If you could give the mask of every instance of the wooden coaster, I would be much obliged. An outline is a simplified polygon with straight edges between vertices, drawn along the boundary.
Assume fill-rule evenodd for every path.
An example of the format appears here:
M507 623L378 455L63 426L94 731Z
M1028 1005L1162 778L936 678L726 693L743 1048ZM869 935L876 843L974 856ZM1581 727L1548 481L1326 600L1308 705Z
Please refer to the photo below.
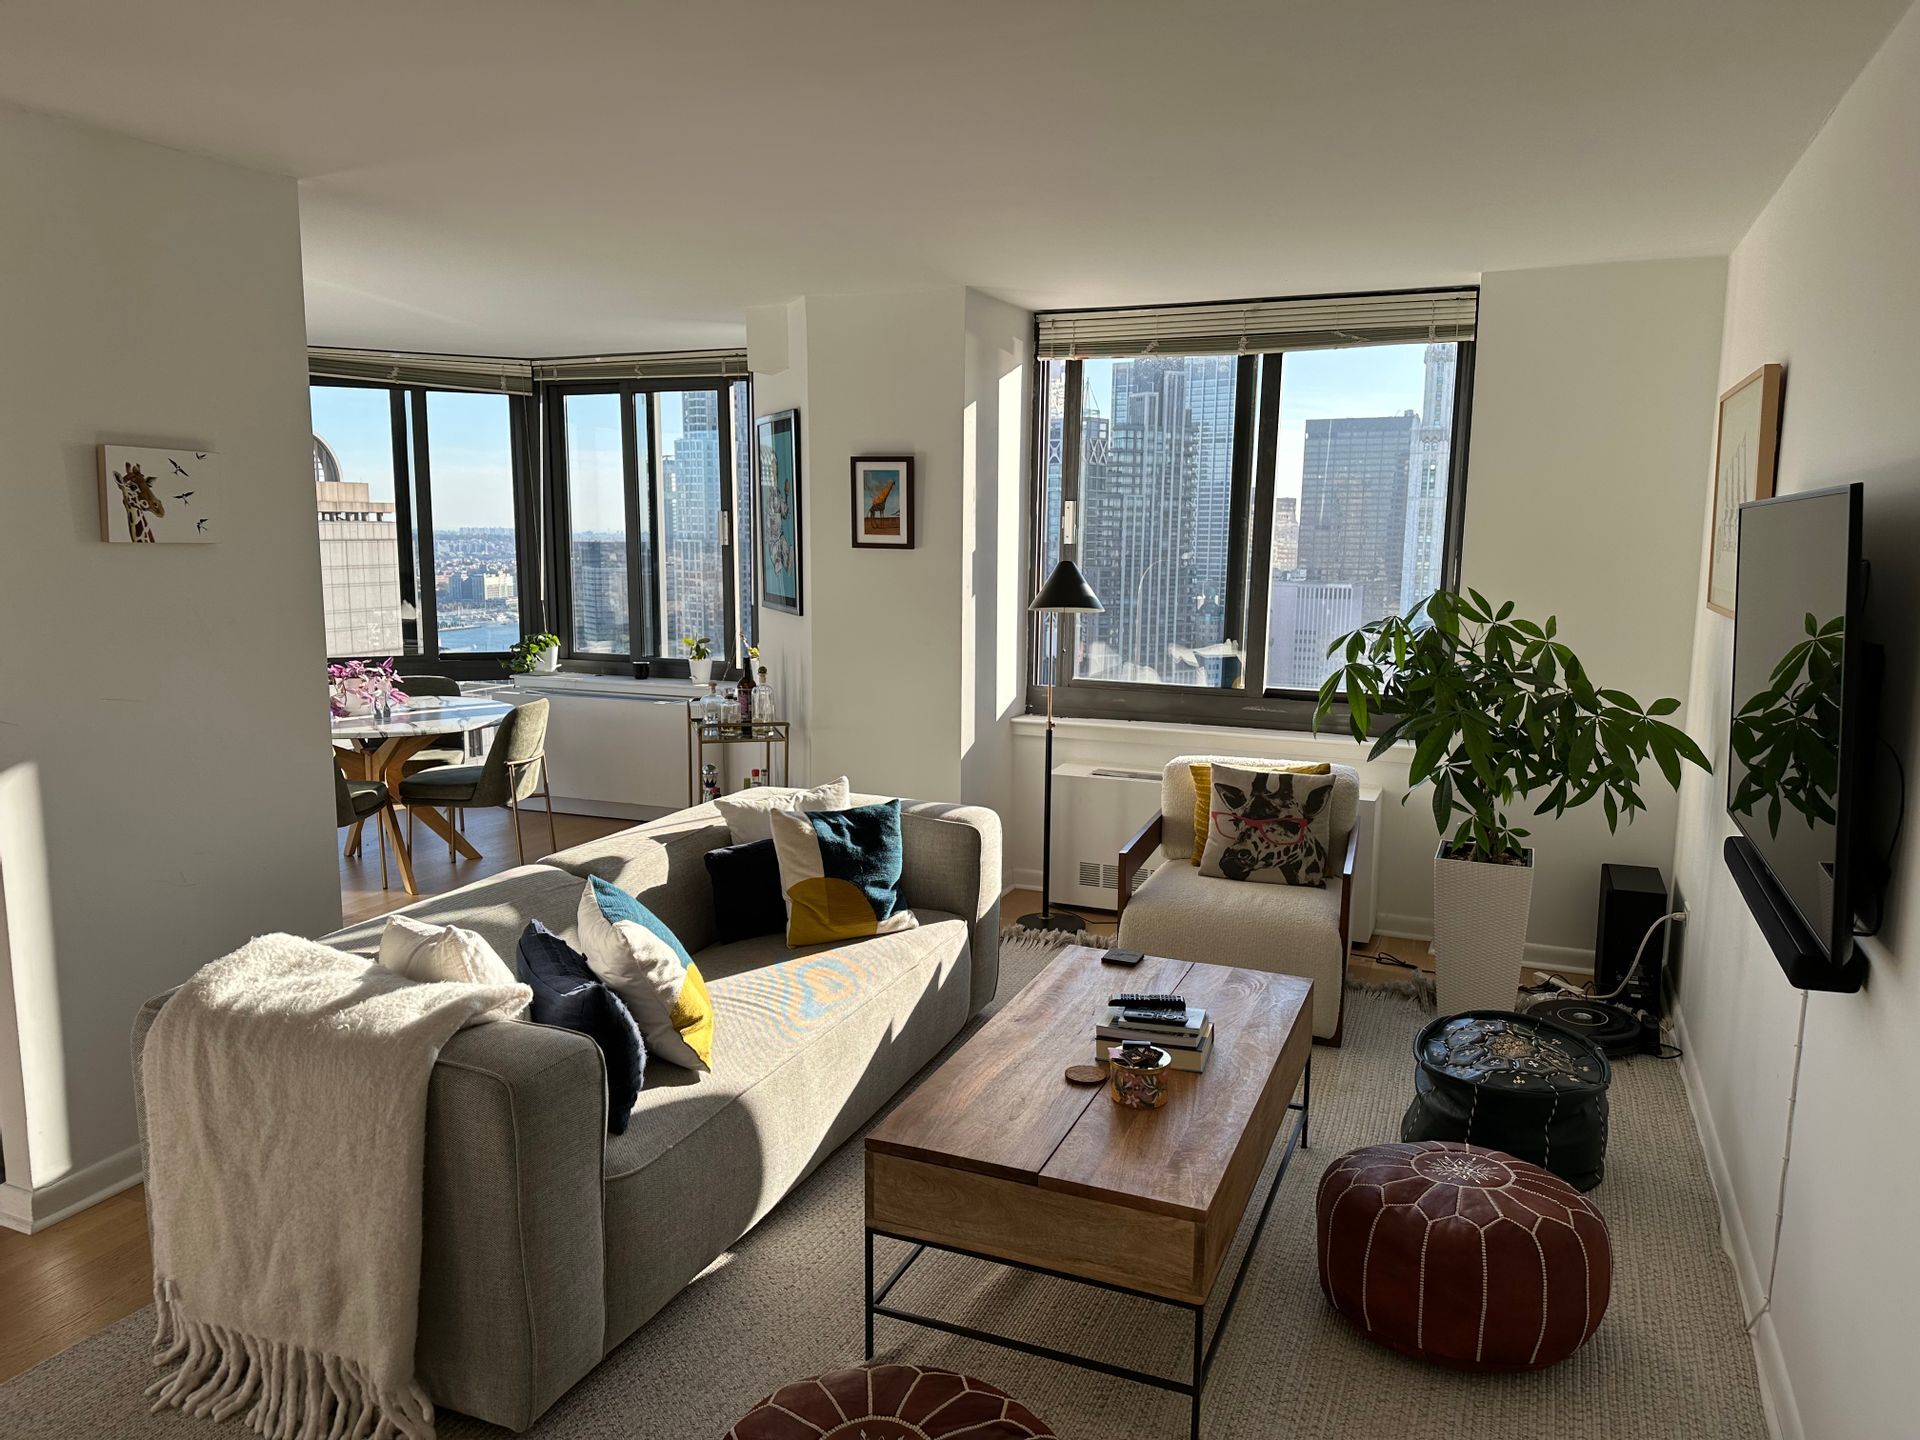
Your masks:
M1107 1078L1106 1066L1102 1062L1069 1066L1064 1070L1065 1079L1070 1083L1078 1085L1098 1085L1104 1083Z

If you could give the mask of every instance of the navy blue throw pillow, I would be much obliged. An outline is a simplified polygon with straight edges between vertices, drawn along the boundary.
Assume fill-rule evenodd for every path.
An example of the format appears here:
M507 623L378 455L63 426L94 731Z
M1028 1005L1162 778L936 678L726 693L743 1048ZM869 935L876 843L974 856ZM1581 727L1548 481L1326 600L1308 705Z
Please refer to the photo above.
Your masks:
M610 1134L624 1134L643 1084L647 1054L638 1027L623 1001L594 974L585 958L538 921L532 920L518 941L516 956L519 976L534 992L529 1018L534 1022L574 1031L593 1039L603 1052L608 1083L608 1127Z
M785 932L787 919L774 840L766 839L708 851L705 859L712 887L717 943L724 943Z

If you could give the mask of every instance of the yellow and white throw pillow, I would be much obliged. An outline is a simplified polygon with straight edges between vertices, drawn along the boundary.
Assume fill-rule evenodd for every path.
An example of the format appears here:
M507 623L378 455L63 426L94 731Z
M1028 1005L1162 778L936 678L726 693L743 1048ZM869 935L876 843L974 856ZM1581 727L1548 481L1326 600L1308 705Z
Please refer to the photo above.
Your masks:
M892 801L828 813L771 812L772 833L788 915L787 944L801 946L886 934L917 927L913 912L899 908L899 887L904 864L899 800Z
M583 892L578 911L579 938L590 969L626 1003L651 1057L689 1069L711 1069L715 1012L700 971L676 936L637 899L594 875Z

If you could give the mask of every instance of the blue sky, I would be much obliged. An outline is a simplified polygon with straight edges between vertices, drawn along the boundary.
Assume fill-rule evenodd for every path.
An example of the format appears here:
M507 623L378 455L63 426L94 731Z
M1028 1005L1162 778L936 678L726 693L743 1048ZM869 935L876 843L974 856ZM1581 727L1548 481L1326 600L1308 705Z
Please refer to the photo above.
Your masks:
M513 523L509 402L504 395L432 393L427 397L435 528L511 527ZM390 502L394 499L390 405L387 391L349 387L315 386L311 392L313 430L333 448L340 461L343 480L368 482L374 499Z

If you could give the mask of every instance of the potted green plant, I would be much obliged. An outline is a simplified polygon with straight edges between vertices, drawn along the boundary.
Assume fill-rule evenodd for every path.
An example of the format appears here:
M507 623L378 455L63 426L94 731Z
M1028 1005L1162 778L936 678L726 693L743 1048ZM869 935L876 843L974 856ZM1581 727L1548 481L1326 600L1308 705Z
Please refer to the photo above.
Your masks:
M1611 830L1644 808L1641 767L1650 759L1670 786L1678 787L1684 761L1710 771L1712 765L1689 735L1662 718L1678 710L1680 701L1666 697L1644 706L1623 691L1595 686L1549 616L1543 624L1515 616L1514 602L1495 605L1470 588L1465 595L1439 591L1404 614L1372 622L1334 641L1328 653L1341 658L1318 692L1316 732L1344 690L1352 733L1377 758L1402 741L1412 745L1407 796L1422 785L1431 786L1432 812L1441 836L1435 859L1434 921L1439 1010L1512 1009L1520 980L1534 872L1530 833L1508 818L1511 807L1539 796L1531 814L1556 816L1598 799Z
M681 643L688 651L691 678L697 682L705 683L711 679L712 669L711 646L708 637L682 637Z
M551 673L557 670L560 641L558 636L550 633L528 634L508 648L507 670L514 674L537 673Z

